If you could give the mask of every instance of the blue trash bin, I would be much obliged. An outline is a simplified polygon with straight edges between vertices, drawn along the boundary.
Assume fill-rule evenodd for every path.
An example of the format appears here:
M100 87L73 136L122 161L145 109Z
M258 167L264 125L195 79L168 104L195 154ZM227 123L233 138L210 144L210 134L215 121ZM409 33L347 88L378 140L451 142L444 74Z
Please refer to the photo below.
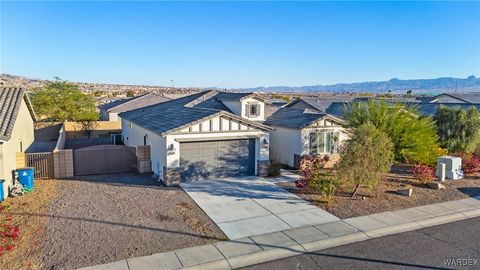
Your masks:
M0 202L4 200L5 198L4 189L5 181L4 179L0 179Z
M19 182L23 185L25 189L30 190L32 190L34 186L34 173L35 169L32 167L27 167L25 168L17 169L18 176Z

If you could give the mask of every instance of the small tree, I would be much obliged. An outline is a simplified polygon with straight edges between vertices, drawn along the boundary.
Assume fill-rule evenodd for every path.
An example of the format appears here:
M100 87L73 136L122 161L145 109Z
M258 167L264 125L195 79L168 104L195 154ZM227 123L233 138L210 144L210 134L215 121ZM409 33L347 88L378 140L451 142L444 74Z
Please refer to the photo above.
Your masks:
M376 186L383 175L389 171L393 163L394 155L393 151L394 147L387 134L379 130L372 123L365 123L354 129L351 135L351 139L342 147L340 152L341 158L337 167L337 172L341 181L353 184L354 188L352 195L353 198L356 194L361 186L365 186L370 189Z
M474 107L464 110L457 108L450 108L442 105L437 111L434 117L434 119L437 125L438 134L440 139L440 144L451 152L473 152L478 144L480 143L480 112Z
M134 97L134 93L133 90L129 90L126 92L126 96L129 97Z
M51 121L79 121L89 119L97 119L98 115L93 98L82 93L78 86L74 84L60 81L47 83L46 87L34 89L31 98L35 111L40 115Z

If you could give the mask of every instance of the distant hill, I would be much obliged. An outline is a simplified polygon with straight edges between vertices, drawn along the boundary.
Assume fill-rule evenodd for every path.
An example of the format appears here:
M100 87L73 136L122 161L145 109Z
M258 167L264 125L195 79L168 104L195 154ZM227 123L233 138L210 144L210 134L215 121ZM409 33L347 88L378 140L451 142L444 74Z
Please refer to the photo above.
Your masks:
M175 88L164 86L135 85L126 85L118 84L100 83L71 82L78 85L83 92L89 93L98 92L96 91L112 94L120 94L125 93L130 90L137 94L151 92L165 94L185 94L194 93L202 90L202 88L191 88L175 87ZM0 74L0 86L22 87L24 88L31 89L37 87L41 87L51 80L35 79L15 75L5 74Z
M399 93L404 94L407 90L412 90L414 94L436 94L446 92L480 92L480 79L473 76L466 78L456 78L446 77L434 79L422 79L410 80L392 79L387 81L352 83L345 83L330 85L319 85L295 87L287 86L278 86L247 88L229 89L227 90L256 92L291 92L312 94L319 93L385 93L389 92L395 94ZM130 90L137 92L178 93L190 93L208 89L226 90L227 89L214 87L208 88L175 88L160 86L136 85L129 85L98 83L75 82L83 91L88 92L103 91L111 93L121 93ZM20 76L5 74L0 74L0 85L17 86L29 88L41 86L45 84L49 80L33 79Z
M352 83L345 83L330 85L319 85L295 87L285 86L246 88L238 89L245 91L268 92L302 92L309 93L322 92L351 93L362 93L366 92L381 93L391 92L394 93L404 93L409 90L411 90L415 93L430 93L432 94L444 92L452 92L456 91L461 92L471 92L480 91L480 78L476 78L474 75L467 78L456 78L446 77L434 79L425 79L403 80L395 78L387 81Z

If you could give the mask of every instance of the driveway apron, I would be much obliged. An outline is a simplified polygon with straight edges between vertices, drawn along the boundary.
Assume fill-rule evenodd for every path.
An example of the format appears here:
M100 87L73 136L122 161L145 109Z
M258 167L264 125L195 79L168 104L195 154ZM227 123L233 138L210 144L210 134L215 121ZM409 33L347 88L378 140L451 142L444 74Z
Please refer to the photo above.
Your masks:
M243 177L239 178L227 178L216 180L207 180L180 184L185 191L220 228L230 239L237 239L250 236L319 224L335 221L340 219L276 185L271 179L267 180L259 177Z

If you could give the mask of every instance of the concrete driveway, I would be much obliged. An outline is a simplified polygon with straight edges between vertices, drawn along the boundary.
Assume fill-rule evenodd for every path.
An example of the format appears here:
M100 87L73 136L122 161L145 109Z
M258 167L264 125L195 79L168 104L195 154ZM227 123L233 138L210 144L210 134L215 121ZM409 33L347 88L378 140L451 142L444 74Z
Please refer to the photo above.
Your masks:
M340 220L335 216L276 185L275 182L288 180L288 178L266 179L258 177L243 177L241 178L228 178L217 180L202 181L180 184L186 192L219 227L231 239L237 239L250 236L313 225Z

